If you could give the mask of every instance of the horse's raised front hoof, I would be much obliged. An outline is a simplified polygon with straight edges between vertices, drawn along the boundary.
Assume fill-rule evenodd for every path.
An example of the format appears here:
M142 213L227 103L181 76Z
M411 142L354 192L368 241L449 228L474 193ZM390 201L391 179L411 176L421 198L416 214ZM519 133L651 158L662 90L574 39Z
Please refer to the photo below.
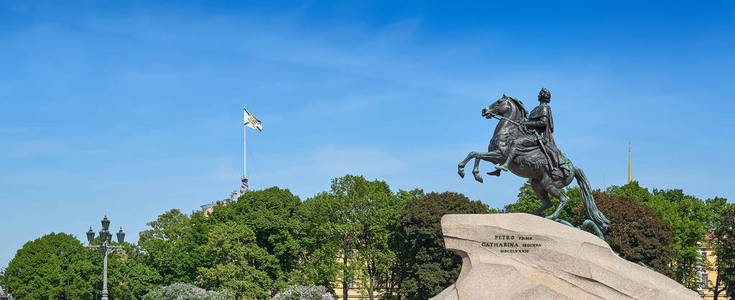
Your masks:
M461 167L458 171L458 175L462 178L464 178L465 174L464 170Z

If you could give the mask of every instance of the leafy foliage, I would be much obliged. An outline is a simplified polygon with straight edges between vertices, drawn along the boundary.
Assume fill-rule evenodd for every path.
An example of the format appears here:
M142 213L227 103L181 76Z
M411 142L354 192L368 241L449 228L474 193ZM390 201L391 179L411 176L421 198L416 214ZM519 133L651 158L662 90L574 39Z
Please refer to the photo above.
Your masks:
M331 288L331 283L326 283L327 279L341 275L344 297L347 292L347 287L354 282L359 282L370 298L374 298L375 289L388 284L390 271L396 260L395 253L389 244L393 228L404 204L401 198L392 193L388 185L382 181L369 181L361 176L346 175L332 180L330 193L322 193L306 201L300 215L304 221L304 232L315 234L313 239L306 239L305 267L304 271L308 279L320 283L324 282ZM341 257L342 264L335 262L336 257ZM314 260L322 258L326 260L321 264Z
M155 288L142 298L144 300L220 300L234 300L235 296L230 292L226 290L218 291L208 291L187 283L176 283L168 286Z
M722 220L722 216L724 216L726 211L734 207L735 207L735 204L731 203L727 203L727 198L716 197L712 199L706 199L705 204L709 213L709 217L707 221L706 227L709 229L713 229L717 228Z
M268 296L268 292L266 288L271 286L272 281L265 270L274 265L271 260L275 259L268 254L266 250L257 246L255 234L247 225L228 221L214 226L210 232L208 243L201 248L204 254L213 261L214 266L199 268L201 285L208 288L225 288L235 292L236 296L245 296L249 298L264 298Z
M386 182L378 180L370 181L361 176L348 175L333 179L330 189L302 202L287 190L275 187L246 193L236 201L220 202L207 217L200 211L187 215L176 209L167 211L148 224L151 228L142 232L137 245L124 244L124 251L116 251L109 256L109 285L111 299L167 299L174 297L199 299L265 298L276 295L285 299L296 297L330 297L341 281L343 297L349 288L358 288L373 300L380 293L382 298L421 299L432 297L457 278L461 265L460 257L444 249L440 223L441 216L450 213L532 212L541 205L528 182L521 187L517 202L506 206L504 210L490 209L479 201L471 201L461 194L448 192L424 194L422 190L392 192ZM712 229L718 254L718 288L732 294L735 261L733 231L735 208L723 198L701 200L685 194L680 190L648 190L635 183L610 187L605 194L596 193L597 205L613 222L606 236L613 249L629 260L643 262L691 287L696 287L697 244ZM53 233L25 244L0 276L0 284L6 291L26 299L55 299L64 297L67 265L69 266L70 299L91 299L101 289L102 255L85 247L71 235ZM584 216L580 189L572 188L565 191L571 200L560 216L579 224ZM208 292L193 285L214 290L227 289L233 292Z
M653 209L641 205L629 197L617 196L596 192L594 194L598 208L612 221L605 235L605 239L612 249L622 257L633 262L641 262L659 272L668 276L672 275L670 264L674 255L671 245L673 236L670 226L657 217ZM575 210L575 215L571 220L574 224L579 225L587 218L587 213L585 208L581 206Z
M698 285L697 270L697 265L700 260L697 243L703 240L708 233L708 226L714 222L717 218L714 213L720 208L712 208L717 202L713 200L710 208L703 200L687 195L680 190L659 190L655 189L651 192L641 187L635 181L622 187L614 186L608 188L607 193L614 195L631 197L641 204L652 208L660 219L669 223L673 232L673 247L675 254L673 261L675 268L673 278L691 289L696 289Z
M173 209L158 216L157 220L147 223L151 228L140 233L138 244L145 254L142 258L143 263L157 272L160 277L158 284L167 285L179 282L191 283L196 281L197 268L207 264L199 248L201 243L194 236L195 227L191 218L177 209Z
M205 221L212 227L208 235L209 241L205 247L208 259L224 272L234 272L232 262L239 260L234 265L253 267L260 272L252 273L253 284L257 284L265 291L269 291L273 294L289 285L298 275L297 270L299 254L301 250L301 244L298 238L298 233L301 229L301 224L297 218L296 211L302 201L287 190L273 187L260 191L253 191L245 193L237 201L217 206ZM224 253L219 253L210 239L215 239L217 243L227 243L228 234L226 227L231 227L237 224L236 231L230 233L247 242L241 249L230 248L229 258L220 257ZM237 256L247 254L247 257ZM242 259L247 258L247 264Z
M391 234L399 215L403 209L404 204L399 197L392 193L388 185L383 181L367 181L363 176L346 176L332 180L332 192L341 203L349 203L343 215L349 217L343 221L352 224L356 234L352 240L353 244L353 265L359 269L360 282L367 291L369 297L373 300L375 290L387 283L390 278L386 276L396 260L396 254L389 246Z
M716 262L718 271L715 289L716 294L723 290L729 298L735 298L735 205L729 205L722 213L720 219L714 232L714 237L717 260Z
M312 285L306 286L300 286L297 285L288 287L285 291L275 295L271 300L333 300L334 296L330 293L329 293L325 287Z
M31 299L60 299L65 298L67 273L69 277L69 297L75 299L84 299L91 298L96 284L100 281L101 265L93 264L98 257L95 253L85 247L75 238L69 234L59 233L51 233L40 238L26 243L17 252L14 258L9 262L8 266L0 279L0 283L6 291L18 298Z
M145 264L144 255L138 246L126 242L122 251L118 250L109 254L108 261L108 285L111 299L139 299L155 286L156 283L161 281L161 278L157 272ZM102 258L102 254L96 254L97 258Z
M484 214L489 212L488 207L479 201L470 201L465 195L450 192L432 193L407 198L406 207L400 216L396 226L397 236L394 246L397 253L399 262L396 266L399 281L398 288L401 295L408 299L427 299L435 295L455 281L461 268L461 258L455 254L445 249L441 227L441 217L445 214L457 214L461 213L476 214Z
M339 272L351 273L345 270L350 267L337 261L341 251L350 247L351 243L349 234L356 230L351 230L351 224L347 223L344 217L336 213L339 205L336 198L328 193L323 192L307 200L300 205L298 215L303 227L299 237L302 243L300 271L301 276L300 280L302 284L322 285L329 290L334 290L333 284L337 279Z

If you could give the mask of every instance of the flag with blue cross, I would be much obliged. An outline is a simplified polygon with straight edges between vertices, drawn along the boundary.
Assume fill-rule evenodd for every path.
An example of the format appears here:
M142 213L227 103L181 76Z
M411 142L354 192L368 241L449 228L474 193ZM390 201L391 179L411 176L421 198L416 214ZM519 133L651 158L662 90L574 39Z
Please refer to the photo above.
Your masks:
M258 131L262 131L262 125L260 120L252 114L250 113L245 109L244 110L244 125L253 129L257 129Z

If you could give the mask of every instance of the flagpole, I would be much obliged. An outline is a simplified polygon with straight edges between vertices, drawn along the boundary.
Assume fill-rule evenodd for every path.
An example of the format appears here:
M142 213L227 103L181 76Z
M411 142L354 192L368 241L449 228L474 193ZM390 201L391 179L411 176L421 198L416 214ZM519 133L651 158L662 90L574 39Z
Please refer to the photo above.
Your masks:
M629 157L628 174L628 183L631 183L633 179L632 178L632 170L631 153L631 142L629 142Z
M247 171L247 147L246 140L248 129L248 127L244 124L248 122L248 121L245 115L245 105L243 105L242 108L242 143L242 179L244 179L248 178Z

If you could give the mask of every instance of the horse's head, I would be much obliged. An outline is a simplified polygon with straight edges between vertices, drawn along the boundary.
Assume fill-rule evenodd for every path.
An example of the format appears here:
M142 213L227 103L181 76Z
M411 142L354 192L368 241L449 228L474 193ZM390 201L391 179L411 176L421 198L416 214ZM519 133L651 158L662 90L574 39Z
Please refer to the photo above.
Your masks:
M526 117L527 112L521 101L512 97L506 96L504 93L501 98L494 102L490 105L482 110L482 116L488 119L492 118L495 116L501 116L515 121L520 120Z

